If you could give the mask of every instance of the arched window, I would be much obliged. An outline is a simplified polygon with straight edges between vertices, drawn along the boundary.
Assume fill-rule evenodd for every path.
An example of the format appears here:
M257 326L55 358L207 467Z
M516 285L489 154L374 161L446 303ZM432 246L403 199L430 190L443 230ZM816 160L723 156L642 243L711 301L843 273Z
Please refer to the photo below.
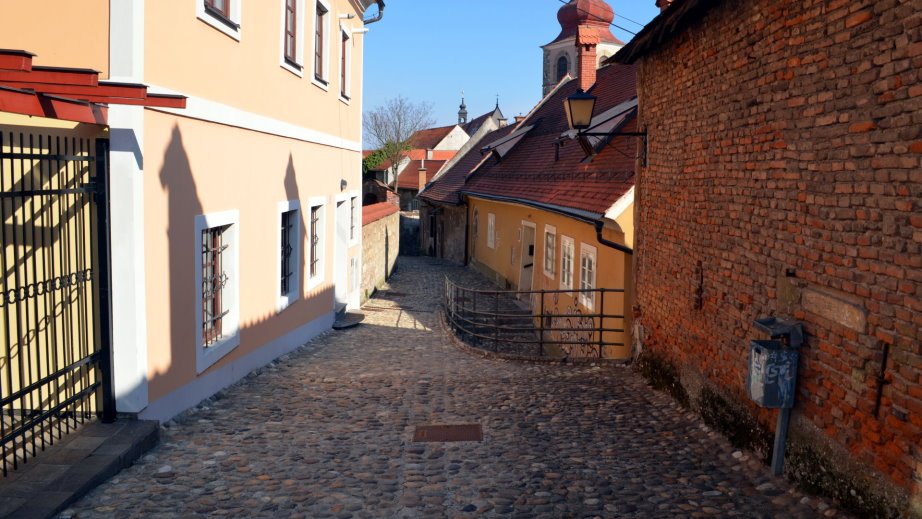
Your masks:
M569 63L566 55L559 57L557 64L557 81L559 81L567 75L569 71Z

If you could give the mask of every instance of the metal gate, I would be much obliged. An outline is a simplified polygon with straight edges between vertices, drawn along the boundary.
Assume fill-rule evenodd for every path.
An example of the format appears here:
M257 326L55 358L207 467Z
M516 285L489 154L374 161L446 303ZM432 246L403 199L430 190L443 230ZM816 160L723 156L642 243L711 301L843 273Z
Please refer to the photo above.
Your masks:
M75 131L42 129L43 135L24 127L0 127L0 267L3 273L0 300L0 450L4 476L88 420L101 416L106 422L114 418L114 403L111 380L106 203L108 140L74 136Z

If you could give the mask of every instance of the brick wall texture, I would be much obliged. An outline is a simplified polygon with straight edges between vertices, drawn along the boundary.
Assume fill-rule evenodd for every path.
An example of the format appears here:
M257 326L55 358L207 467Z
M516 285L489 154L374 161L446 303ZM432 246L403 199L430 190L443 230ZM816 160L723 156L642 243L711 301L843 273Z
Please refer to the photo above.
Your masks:
M774 413L749 405L745 387L749 339L763 338L750 322L765 315L790 315L803 321L809 337L801 357L796 414L800 423L825 437L851 459L880 473L891 485L918 497L922 486L922 126L922 0L727 0L640 62L640 120L649 133L649 164L641 170L637 191L637 297L647 335L645 347L667 358L743 403L764 424L773 429ZM878 376L885 344L891 349L879 417L874 416Z

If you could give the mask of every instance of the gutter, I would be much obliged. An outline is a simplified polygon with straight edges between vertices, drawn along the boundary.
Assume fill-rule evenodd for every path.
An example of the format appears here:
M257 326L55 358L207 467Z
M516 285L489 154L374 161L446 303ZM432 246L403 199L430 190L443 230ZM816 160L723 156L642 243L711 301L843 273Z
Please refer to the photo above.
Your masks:
M596 231L597 241L603 245L620 251L629 255L633 255L633 249L606 239L602 235L602 231L604 227L604 221L598 220L594 222Z
M365 26L375 23L379 21L383 18L384 14L385 3L384 0L375 0L378 6L378 12L373 18L366 20L362 20Z

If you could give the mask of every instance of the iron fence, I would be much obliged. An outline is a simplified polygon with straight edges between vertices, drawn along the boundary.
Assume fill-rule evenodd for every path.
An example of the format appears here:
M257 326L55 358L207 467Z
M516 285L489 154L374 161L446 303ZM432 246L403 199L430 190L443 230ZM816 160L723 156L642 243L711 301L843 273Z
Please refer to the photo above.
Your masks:
M58 134L40 135L30 132L7 132L0 130L0 268L3 272L0 301L0 451L4 475L103 411L109 419L114 414L108 352L108 321L107 233L105 193L107 141Z
M446 321L460 339L469 345L494 352L546 358L604 358L609 350L625 346L625 317L622 312L624 308L624 289L591 289L514 291L472 289L459 286L446 277L443 308ZM606 312L606 307L615 311Z

